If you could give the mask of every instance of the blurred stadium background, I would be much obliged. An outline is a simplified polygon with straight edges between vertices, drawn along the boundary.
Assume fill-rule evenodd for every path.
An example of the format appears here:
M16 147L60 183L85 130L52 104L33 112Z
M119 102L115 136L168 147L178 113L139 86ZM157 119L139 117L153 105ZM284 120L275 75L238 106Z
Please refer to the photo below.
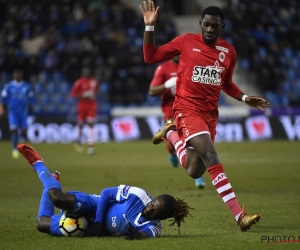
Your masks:
M38 101L28 120L29 124L28 137L30 142L40 152L49 168L61 170L63 190L77 189L89 193L100 192L101 188L123 184L142 186L153 196L166 193L185 199L195 210L182 227L181 236L169 226L169 221L164 222L164 233L161 239L146 241L129 242L119 238L89 239L78 239L46 237L35 229L35 220L42 187L37 177L24 159L15 160L10 157L11 146L6 116L0 117L0 210L3 214L0 230L0 248L7 249L123 249L248 249L269 249L272 237L280 235L293 237L299 241L299 180L300 100L300 2L296 0L156 0L156 4L161 6L159 18L155 30L157 45L167 42L177 35L187 32L200 32L198 22L202 10L209 5L220 5L226 13L226 27L222 36L236 47L238 60L234 77L237 85L250 95L262 95L271 102L272 107L264 113L248 108L244 104L221 95L220 103L220 118L217 129L217 149L241 204L245 204L251 213L260 212L263 220L249 233L242 235L206 175L207 187L203 191L195 188L193 180L181 169L173 169L169 164L164 144L152 146L150 138L162 125L159 99L148 96L147 90L156 65L147 65L143 62L142 41L144 26L138 7L142 0L50 0L1 0L0 5L0 90L10 78L14 67L23 67L26 79L32 84ZM64 144L75 140L77 133L75 100L68 98L71 86L79 75L82 66L91 66L101 83L99 98L99 119L96 127L97 153L93 156L75 153L73 146ZM300 249L298 244L289 244L288 249ZM276 249L287 249L286 245L276 245Z
M143 62L142 47L142 39L144 27L143 20L138 7L142 1L136 0L125 1L119 0L87 0L79 1L71 0L51 1L47 0L35 1L3 0L0 6L0 89L10 80L13 69L19 67L24 69L25 79L32 83L38 101L29 120L29 140L35 142L71 142L75 137L76 101L69 97L70 88L79 75L82 66L91 66L101 83L99 98L99 120L96 137L97 141L148 139L162 125L159 98L147 96L148 87L156 65L147 65ZM226 25L222 37L234 45L237 51L238 61L234 77L235 82L249 95L261 95L271 102L272 108L265 114L252 109L222 94L219 102L221 118L218 128L220 141L240 141L245 139L256 140L276 138L283 139L300 140L299 116L300 112L300 26L299 1L293 0L286 1L280 0L216 0L212 1L198 0L189 1L171 0L156 0L156 4L161 6L159 18L155 30L156 42L160 45L185 32L200 32L198 21L202 10L209 5L217 5L223 8L226 14ZM6 116L0 119L1 139L9 139ZM64 131L75 131L68 134Z

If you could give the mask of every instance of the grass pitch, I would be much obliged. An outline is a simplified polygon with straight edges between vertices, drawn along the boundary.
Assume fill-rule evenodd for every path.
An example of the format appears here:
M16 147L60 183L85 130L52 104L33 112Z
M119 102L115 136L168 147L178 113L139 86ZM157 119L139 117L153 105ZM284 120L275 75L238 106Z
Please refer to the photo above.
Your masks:
M262 217L261 222L255 225L251 231L244 233L240 232L230 212L213 187L206 172L204 176L208 186L203 190L199 190L194 186L194 182L181 167L175 169L169 165L167 152L164 144L154 146L148 141L100 144L96 146L97 153L91 156L84 153L79 154L74 151L73 144L41 144L33 145L40 153L49 169L60 171L63 190L78 190L89 193L100 193L101 189L122 184L135 185L143 188L154 197L161 194L167 193L180 198L184 198L195 211L191 211L193 217L187 218L181 229L180 236L175 227L168 227L168 221L163 221L163 234L161 238L138 241L126 241L122 238L82 238L54 237L40 233L35 228L35 222L40 198L42 191L42 186L37 176L22 156L16 160L12 159L10 142L0 141L0 207L1 215L0 238L0 249L32 249L36 250L59 249L128 249L132 250L149 249L212 249L300 249L300 242L290 243L268 244L268 242L283 240L300 240L300 221L299 217L300 207L300 142L279 141L232 143L218 143L216 146L228 177L233 187L240 204L244 204L249 213L260 213Z

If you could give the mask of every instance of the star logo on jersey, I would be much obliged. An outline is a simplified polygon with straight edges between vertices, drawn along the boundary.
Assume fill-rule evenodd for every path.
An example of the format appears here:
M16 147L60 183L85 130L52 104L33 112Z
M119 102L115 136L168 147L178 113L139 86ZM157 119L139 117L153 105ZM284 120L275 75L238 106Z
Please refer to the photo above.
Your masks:
M221 66L220 68L219 63L217 60L214 65L215 66L209 67L208 68L214 69L219 73L220 73L226 68L222 67Z
M210 84L213 85L220 85L221 83L222 76L221 73L225 68L224 67L220 67L218 60L216 60L214 66L205 66L207 67L201 66L195 66L192 73L192 81L196 83Z

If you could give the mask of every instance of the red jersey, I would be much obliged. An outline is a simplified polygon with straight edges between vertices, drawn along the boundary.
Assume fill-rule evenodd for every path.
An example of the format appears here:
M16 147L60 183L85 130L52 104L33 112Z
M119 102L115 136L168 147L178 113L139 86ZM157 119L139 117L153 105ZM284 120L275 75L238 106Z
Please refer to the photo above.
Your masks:
M174 63L172 60L168 60L170 61L165 62L158 66L154 73L154 76L150 84L150 86L158 86L163 84L168 80L173 77L177 76L177 72L178 64ZM166 90L162 92L160 96L161 100L161 108L164 113L169 113L173 114L172 109L175 98L171 91L171 89L166 89ZM174 116L172 115L167 114L168 118L170 118Z
M89 105L94 104L94 106L97 102L96 98L98 90L99 84L96 78L88 78L82 77L75 81L71 91L71 96L77 98L79 98L78 105L78 106ZM83 98L83 95L87 93L89 93L89 98Z
M177 55L181 55L178 67L177 75L176 92L174 106L175 108L177 103L186 106L191 106L199 110L213 110L218 108L218 102L221 90L236 99L242 91L233 83L232 78L236 60L236 52L233 46L224 40L220 38L213 44L206 44L202 37L202 34L192 34L188 33L177 37L168 43L156 49L155 44L149 45L144 45L144 59L146 63L155 63L167 60Z

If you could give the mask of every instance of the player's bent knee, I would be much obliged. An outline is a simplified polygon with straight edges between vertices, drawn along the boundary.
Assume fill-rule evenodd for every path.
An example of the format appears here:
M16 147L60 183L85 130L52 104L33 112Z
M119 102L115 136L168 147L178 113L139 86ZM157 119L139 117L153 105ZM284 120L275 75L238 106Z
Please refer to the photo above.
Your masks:
M187 167L186 170L187 174L194 179L196 179L200 177L204 174L206 169L202 167L195 168Z
M36 226L37 230L42 233L48 233L49 235L50 231L51 217L43 216L39 218L38 218Z
M66 194L62 193L61 190L57 189L50 189L48 192L49 197L54 206L61 209L65 208L67 200L66 198Z

